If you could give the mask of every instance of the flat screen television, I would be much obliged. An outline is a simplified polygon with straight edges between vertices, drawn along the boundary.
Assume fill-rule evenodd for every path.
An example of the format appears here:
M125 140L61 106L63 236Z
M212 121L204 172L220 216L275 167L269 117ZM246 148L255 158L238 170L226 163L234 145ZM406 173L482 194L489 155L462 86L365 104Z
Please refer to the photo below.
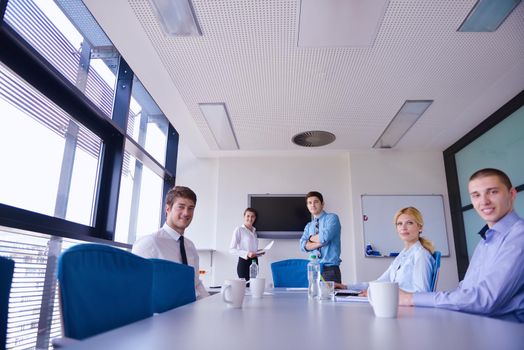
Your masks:
M255 224L257 234L259 238L272 238L293 239L300 238L304 230L305 226L311 219L311 215L306 206L305 194L296 195L290 194L248 194L248 205L256 210L258 214Z

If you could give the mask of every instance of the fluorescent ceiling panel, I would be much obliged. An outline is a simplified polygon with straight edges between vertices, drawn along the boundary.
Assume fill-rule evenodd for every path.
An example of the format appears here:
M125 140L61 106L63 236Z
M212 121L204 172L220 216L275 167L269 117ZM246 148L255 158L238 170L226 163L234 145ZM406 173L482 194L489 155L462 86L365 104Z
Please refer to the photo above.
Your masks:
M393 148L422 115L432 103L432 100L407 100L386 128L373 147L376 148Z
M380 26L389 1L385 0L301 0L298 44L299 47L361 47L372 46Z
M165 33L172 36L200 36L201 32L197 22L191 2L191 0L149 0L156 14Z
M228 112L224 103L201 103L199 106L214 137L218 145L221 150L234 150L239 149L238 143L230 120Z
M475 5L467 17L458 30L461 32L492 32L496 30L516 7L522 0L479 0Z

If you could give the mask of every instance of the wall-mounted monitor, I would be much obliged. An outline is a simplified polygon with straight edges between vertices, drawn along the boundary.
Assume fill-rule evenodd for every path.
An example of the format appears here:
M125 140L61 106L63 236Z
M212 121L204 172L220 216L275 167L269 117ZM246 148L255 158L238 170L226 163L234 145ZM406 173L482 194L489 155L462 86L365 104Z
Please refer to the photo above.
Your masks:
M255 224L257 234L259 238L270 238L295 239L300 238L304 230L305 226L311 219L311 215L306 206L305 194L248 194L248 206L257 210L258 214Z

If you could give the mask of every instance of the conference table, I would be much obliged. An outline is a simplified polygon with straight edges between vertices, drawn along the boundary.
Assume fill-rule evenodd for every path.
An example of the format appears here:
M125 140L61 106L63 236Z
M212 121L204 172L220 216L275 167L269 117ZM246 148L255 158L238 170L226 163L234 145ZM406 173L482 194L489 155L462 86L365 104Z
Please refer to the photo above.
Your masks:
M222 300L222 295L218 294L123 327L81 341L67 348L72 350L93 349L156 349L247 349L251 350L288 349L298 350L311 349L425 349L524 349L524 325L480 316L447 310L428 308L400 307L397 319L381 319L375 317L372 308L368 303L331 301L323 302L308 299L306 291L274 290L259 300L246 295L242 309L229 309Z

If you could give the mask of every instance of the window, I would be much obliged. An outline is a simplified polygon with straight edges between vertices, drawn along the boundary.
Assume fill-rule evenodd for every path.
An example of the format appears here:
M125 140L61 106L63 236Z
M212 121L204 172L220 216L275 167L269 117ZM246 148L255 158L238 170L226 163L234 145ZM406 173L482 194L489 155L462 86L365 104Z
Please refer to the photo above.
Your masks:
M0 255L7 257L15 261L15 268L9 303L8 330L6 345L6 349L51 348L51 339L61 336L61 324L56 277L57 259L60 253L71 246L84 242L76 240L28 232L16 232L9 229L0 227Z
M156 174L141 162L126 152L122 174L120 192L115 241L125 243L133 244L135 240L144 235L149 234L157 230L160 226L160 222L162 206L162 199L163 179Z
M16 263L8 320L7 349L50 348L50 340L61 332L56 289L56 259L62 250L77 242L94 241L129 248L136 238L159 228L161 219L163 195L174 181L178 144L178 134L92 17L80 0L63 1L39 0L8 0L5 16L0 18L0 159L2 169L0 176L0 254L12 257ZM133 89L125 89L115 84L117 75L119 79L133 85Z
M14 29L55 68L72 84L85 94L106 116L111 117L119 54L108 38L101 30L81 1L59 2L63 8L59 8L55 2L50 0L10 0L6 9L5 21ZM80 33L77 28L82 28L87 35ZM74 25L68 16L77 20Z
M169 122L145 89L139 79L135 77L133 82L131 106L128 123L127 133L158 162L162 165L165 165L167 137Z
M65 219L86 225L92 225L93 207L99 161L102 144L100 138L73 119L47 98L16 76L0 63L0 161L7 171L0 172L0 202L40 213Z
M470 197L467 189L469 176L481 168L488 167L498 168L506 172L516 187L516 185L524 184L524 163L518 160L524 152L524 136L522 132L524 129L524 107L522 107L464 148L455 154L458 175L461 201L463 206L471 205ZM468 257L471 259L474 249L481 237L477 234L485 224L472 207L463 211L467 246L468 250Z
M485 224L472 207L467 187L470 176L477 170L488 167L501 169L508 175L518 192L514 207L515 211L524 216L524 165L521 160L524 149L524 136L522 132L524 128L524 92L522 92L510 101L454 145L447 149L444 154L450 200L459 274L459 279L463 278L474 250L480 239L479 232Z

